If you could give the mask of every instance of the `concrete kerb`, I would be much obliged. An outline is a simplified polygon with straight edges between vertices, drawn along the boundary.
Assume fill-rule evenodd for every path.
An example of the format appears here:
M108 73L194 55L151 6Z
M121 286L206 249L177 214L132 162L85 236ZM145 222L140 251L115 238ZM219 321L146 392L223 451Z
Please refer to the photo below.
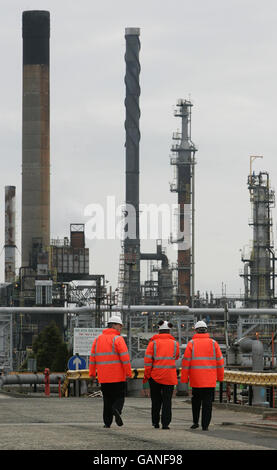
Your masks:
M225 403L213 402L213 407L224 409L232 411L242 412L255 414L262 415L263 415L269 412L269 409L264 407L254 406L243 405L230 403ZM277 420L277 408L276 411L272 410L273 411L271 412L276 414L276 422Z

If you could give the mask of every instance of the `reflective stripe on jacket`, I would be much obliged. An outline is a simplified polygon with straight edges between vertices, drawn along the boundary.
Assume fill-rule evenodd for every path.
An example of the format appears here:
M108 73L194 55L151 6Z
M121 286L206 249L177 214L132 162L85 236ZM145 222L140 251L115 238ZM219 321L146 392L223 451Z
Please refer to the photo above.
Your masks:
M144 375L145 379L153 378L158 383L169 385L173 385L178 384L176 368L176 361L179 357L179 344L172 335L164 333L165 334L157 334L152 337L147 347L144 359L145 374Z
M190 387L215 387L217 381L223 381L224 375L224 359L218 343L210 337L208 333L201 334L195 334L188 344L186 348L182 362L181 381L183 383L187 383L189 379Z
M118 331L112 328L104 329L104 332L95 339L92 346L89 365L89 376L93 377L97 376L99 383L121 382L126 380L126 376L131 377L132 374L129 355L127 346L124 340Z

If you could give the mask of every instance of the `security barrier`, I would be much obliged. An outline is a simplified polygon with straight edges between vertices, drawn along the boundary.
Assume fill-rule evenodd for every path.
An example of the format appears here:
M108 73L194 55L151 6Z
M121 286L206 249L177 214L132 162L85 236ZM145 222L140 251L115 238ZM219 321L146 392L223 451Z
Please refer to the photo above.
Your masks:
M69 395L69 387L70 381L91 380L91 377L89 377L89 370L87 369L83 369L81 370L68 370L66 373L62 388L62 395L66 397L70 396ZM132 369L132 379L142 379L144 376L144 369L142 368L140 369Z
M231 384L237 384L255 386L266 386L273 387L277 386L277 373L259 372L250 372L231 370L225 370L224 375L224 382ZM65 376L65 379L62 388L62 392L63 396L68 397L68 392L70 381L87 380L91 380L88 368L83 370L74 371L72 370L68 370ZM142 379L144 375L144 367L139 369L132 369L132 379ZM177 375L179 376L182 369L177 369Z
M253 387L264 387L267 391L265 396L269 407L274 409L276 400L275 395L275 388L277 385L277 374L268 372L251 372L235 371L226 370L224 374L224 382L226 385L225 389L227 397L227 402L231 402L231 397L233 394L233 403L236 404L238 403L237 396L237 386L246 386L246 389L244 389L244 396L248 395L248 405L252 407L253 395ZM219 394L219 400L221 404L223 401L223 383L220 383ZM231 383L233 386L233 391L231 391Z
M277 386L277 373L259 372L249 372L230 370L225 370L224 375L224 382L231 383L256 386Z

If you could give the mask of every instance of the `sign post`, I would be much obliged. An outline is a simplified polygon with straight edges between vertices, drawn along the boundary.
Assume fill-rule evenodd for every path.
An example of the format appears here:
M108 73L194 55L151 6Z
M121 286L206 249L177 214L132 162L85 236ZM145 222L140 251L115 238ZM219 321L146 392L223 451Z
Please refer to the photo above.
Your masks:
M95 338L101 334L103 330L103 328L74 328L73 351L73 355L79 354L77 355L82 356L89 357L90 355L92 344Z

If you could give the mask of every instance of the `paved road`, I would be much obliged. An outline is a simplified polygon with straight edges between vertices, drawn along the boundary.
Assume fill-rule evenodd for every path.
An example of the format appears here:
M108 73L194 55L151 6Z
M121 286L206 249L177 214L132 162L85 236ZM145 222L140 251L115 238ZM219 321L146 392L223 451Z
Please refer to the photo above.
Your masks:
M0 439L0 450L84 450L91 451L91 458L101 451L116 450L149 450L156 451L160 450L168 452L175 450L277 450L277 421L266 421L262 419L262 415L235 411L214 407L212 422L208 432L204 432L200 429L191 430L191 405L182 397L173 398L173 417L170 430L155 429L151 426L150 413L150 398L143 398L127 397L123 413L124 426L119 427L114 423L110 429L103 428L102 417L102 397L81 397L59 398L54 396L16 397L5 394L0 394L0 414L1 418Z

